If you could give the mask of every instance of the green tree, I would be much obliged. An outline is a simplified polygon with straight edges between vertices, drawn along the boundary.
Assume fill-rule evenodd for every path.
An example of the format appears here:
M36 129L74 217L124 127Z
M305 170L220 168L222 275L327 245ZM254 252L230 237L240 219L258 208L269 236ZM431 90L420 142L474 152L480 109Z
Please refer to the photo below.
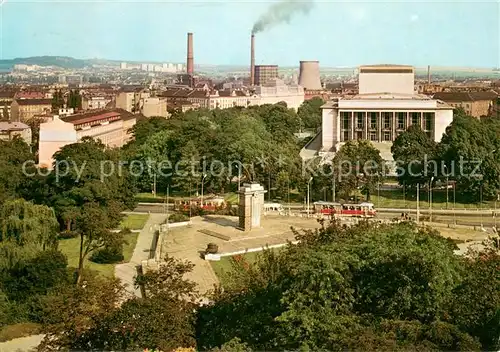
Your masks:
M317 230L296 232L297 245L291 245L277 252L265 251L253 265L242 261L233 261L229 282L212 297L212 303L199 309L197 325L197 348L208 349L223 345L237 336L251 349L267 350L475 350L492 346L487 343L478 343L478 336L489 336L489 341L497 339L499 335L489 328L497 329L496 315L500 291L496 290L499 280L493 264L488 271L487 279L492 280L485 292L488 303L475 315L468 315L476 309L463 306L466 299L471 299L467 293L458 305L466 310L454 313L450 306L454 305L456 295L474 291L480 295L479 281L472 286L464 276L469 260L455 255L453 245L432 230L418 228L411 224L397 224L383 225L364 222L348 228L337 222L332 222Z
M370 195L376 188L378 183L382 183L386 172L386 168L379 150L374 147L369 141L363 140L349 141L340 148L333 160L333 169L334 175L338 175L339 180L338 184L340 192L344 194L346 200L354 190L359 189L370 201Z
M437 171L431 161L435 160L437 146L435 142L429 138L425 132L418 125L412 125L404 132L397 137L393 143L391 150L393 157L397 164L398 180L400 185L414 186L418 183L422 184L428 182L433 176L437 176Z
M486 199L496 198L500 187L500 140L498 136L500 132L500 122L493 120L486 120L482 121L472 117L457 113L452 123L447 128L439 145L438 151L439 159L446 168L444 172L457 182L457 189L471 199L480 200L481 195Z
M62 91L59 89L54 92L52 99L52 111L56 113L57 113L59 109L63 107L65 103L64 97Z
M46 322L47 337L42 346L46 348L97 349L134 350L147 348L171 351L177 348L195 346L194 311L198 297L194 290L195 284L185 279L184 275L192 271L192 264L167 257L157 271L152 271L138 277L136 284L142 286L147 295L142 298L130 297L125 300L123 287L118 285L116 281L89 280L85 286L73 288L51 299L47 306L50 310ZM54 314L59 310L65 311L60 315Z
M15 199L17 200L8 201L3 204L0 215L0 242L11 241L20 246L33 245L42 249L56 247L58 223L54 213L53 209L43 205L36 205L22 199Z
M318 97L315 97L311 99L304 101L298 109L297 114L301 121L301 128L309 128L316 129L320 127L322 123L322 112L321 107L325 104L324 100Z
M82 105L82 98L78 90L70 90L67 100L66 104L68 108L73 108L76 110L77 110L81 109Z

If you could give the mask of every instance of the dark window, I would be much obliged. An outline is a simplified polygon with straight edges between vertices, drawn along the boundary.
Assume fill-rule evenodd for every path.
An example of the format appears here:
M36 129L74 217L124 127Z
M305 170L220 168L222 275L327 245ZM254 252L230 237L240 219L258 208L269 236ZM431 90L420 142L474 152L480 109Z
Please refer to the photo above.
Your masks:
M424 113L424 128L426 131L430 131L434 128L432 128L434 121L434 113L432 112L427 112L429 113Z
M402 130L406 128L406 113L404 112L398 112L397 114L396 112L397 123L398 129Z
M384 132L384 141L391 141L391 137L390 132Z
M375 112L371 112L370 115L370 128L373 129L377 129L377 113Z
M355 113L356 125L358 129L363 129L364 127L364 113L362 112L357 112Z
M420 113L418 112L412 112L411 115L411 121L412 125L416 125L420 126Z
M363 132L358 131L356 134L356 139L361 140L363 139Z
M343 134L343 141L348 141L349 139L349 131L344 131Z
M350 121L350 113L348 112L341 112L341 118L342 124L341 128L344 129L349 129Z
M385 112L384 114L383 112L384 129L391 129L391 127L392 113L388 112Z
M370 140L373 141L378 141L377 134L378 133L372 132L370 134Z

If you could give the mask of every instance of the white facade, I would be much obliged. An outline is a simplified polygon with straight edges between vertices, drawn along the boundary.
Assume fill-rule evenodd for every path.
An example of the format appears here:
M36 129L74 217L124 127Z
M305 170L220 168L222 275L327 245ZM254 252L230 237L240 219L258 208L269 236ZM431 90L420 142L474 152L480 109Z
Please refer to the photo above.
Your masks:
M381 152L381 156L386 160L393 160L390 150L393 141L411 125L419 125L422 129L432 140L439 142L445 132L446 128L453 120L453 107L439 100L432 99L427 96L413 93L414 82L413 67L403 66L377 65L378 66L360 66L359 81L360 94L355 96L337 98L325 104L322 108L322 126L320 146L317 151L324 156L336 153L344 143L350 140L370 140ZM302 155L313 156L304 147Z
M168 117L167 108L167 100L158 98L150 98L152 97L143 99L142 108L142 113L145 117L160 116L164 117Z
M53 163L53 155L66 145L76 143L77 141L77 133L74 128L73 124L64 122L57 117L59 116L54 116L53 120L45 123L40 123L39 142L39 166L44 167L51 168Z
M373 65L371 66L361 66L359 69L359 94L388 93L413 94L415 89L414 86L414 69L412 66L396 65Z
M304 88L298 85L285 85L282 80L276 79L272 84L264 86L257 86L255 92L257 99L254 105L275 104L282 101L286 103L288 107L297 110L304 101Z

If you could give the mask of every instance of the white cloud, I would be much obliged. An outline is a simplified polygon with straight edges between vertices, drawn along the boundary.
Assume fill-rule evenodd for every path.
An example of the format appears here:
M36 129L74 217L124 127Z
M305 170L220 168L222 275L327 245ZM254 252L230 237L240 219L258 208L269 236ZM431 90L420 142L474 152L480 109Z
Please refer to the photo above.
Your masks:
M410 18L411 22L415 22L419 20L419 16L416 14L412 15Z

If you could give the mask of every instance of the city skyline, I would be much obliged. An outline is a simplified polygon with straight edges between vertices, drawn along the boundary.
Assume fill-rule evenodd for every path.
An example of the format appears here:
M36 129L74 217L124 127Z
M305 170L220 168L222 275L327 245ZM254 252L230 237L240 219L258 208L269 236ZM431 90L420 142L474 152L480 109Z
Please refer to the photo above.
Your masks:
M48 55L69 56L77 58L101 58L124 61L147 62L184 62L186 54L186 32L193 32L195 64L245 65L249 63L250 32L255 22L269 8L270 2L251 2L237 1L230 3L213 1L184 3L161 1L138 3L123 1L33 1L10 0L0 3L2 59ZM299 60L319 60L322 67L356 66L362 64L390 63L420 66L500 67L499 6L498 2L416 2L406 1L402 3L368 1L364 2L315 2L308 13L296 13L289 23L277 24L256 35L256 64L278 64L282 66L297 66Z

